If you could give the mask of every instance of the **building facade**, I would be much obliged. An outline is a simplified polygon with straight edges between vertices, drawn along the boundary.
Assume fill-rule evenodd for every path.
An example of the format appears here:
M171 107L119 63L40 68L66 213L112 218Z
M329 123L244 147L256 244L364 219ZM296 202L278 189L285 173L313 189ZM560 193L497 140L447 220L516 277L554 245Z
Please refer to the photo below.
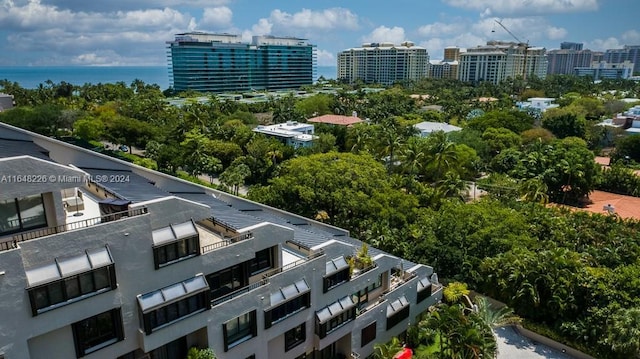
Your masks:
M593 61L593 52L589 50L561 49L559 50L551 50L547 52L547 59L548 65L547 74L573 74L576 67L589 67Z
M193 33L176 34L175 40L167 43L171 82L175 91L192 90L209 93L236 92L259 90L281 90L296 89L313 83L316 60L315 45L309 44L306 39L290 37L254 36L251 43L242 42L241 35L223 34Z
M622 64L628 61L629 62L634 64L633 73L637 73L640 72L640 45L626 45L621 49L609 49L605 51L602 62L604 61L610 64Z
M340 52L337 59L338 75L338 80L354 83L358 80L368 84L373 83L385 85L391 85L395 83L410 80L418 80L428 76L429 58L427 50L408 41L398 45L390 43L365 43L359 48L353 48Z
M431 267L409 262L370 247L371 266L352 268L347 262L363 244L349 236L347 231L207 188L0 123L0 184L0 343L0 357L7 359L109 358L136 359L184 358L189 347L212 348L219 359L233 359L366 357L372 353L374 343L383 342L406 331L409 324L441 298L442 290Z
M488 41L487 45L469 49L465 53L461 53L458 71L458 79L465 82L477 82L488 81L496 84L509 78L536 76L542 78L546 77L547 71L546 49L537 47L531 47L525 44L520 44L512 42Z
M578 76L587 76L592 77L594 81L605 79L627 79L631 77L633 73L634 64L628 61L621 63L594 62L588 67L576 67L574 70L574 74Z
M448 47L444 49L444 59L440 61L430 61L429 72L429 78L443 78L458 79L458 72L459 62L461 51L460 47Z

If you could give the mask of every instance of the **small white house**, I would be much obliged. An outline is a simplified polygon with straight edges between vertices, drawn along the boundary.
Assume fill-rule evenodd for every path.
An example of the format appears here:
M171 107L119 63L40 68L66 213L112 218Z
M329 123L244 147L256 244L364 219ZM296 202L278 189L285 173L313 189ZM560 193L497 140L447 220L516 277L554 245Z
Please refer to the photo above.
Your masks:
M556 99L554 98L529 98L527 101L517 102L517 106L521 109L533 108L539 110L543 112L551 108L556 108L560 105L551 103Z
M304 147L311 147L315 138L318 138L314 134L314 125L306 123L300 123L296 121L288 121L284 123L266 126L260 125L253 129L254 132L261 133L267 136L277 138L287 145L297 148Z
M445 123L424 121L419 123L413 126L419 131L421 137L428 137L431 133L435 132L442 131L446 133L463 130L462 128Z

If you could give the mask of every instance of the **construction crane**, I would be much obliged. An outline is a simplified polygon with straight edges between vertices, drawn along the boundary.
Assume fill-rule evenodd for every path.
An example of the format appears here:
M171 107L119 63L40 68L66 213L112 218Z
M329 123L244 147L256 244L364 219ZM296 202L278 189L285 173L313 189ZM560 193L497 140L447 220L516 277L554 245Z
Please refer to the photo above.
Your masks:
M518 46L524 47L524 51L523 72L523 80L526 81L527 75L527 63L528 49L531 47L528 40L525 42L522 41L515 35L500 21L496 19L495 22L501 27L512 37L517 41ZM493 33L496 30L492 30Z

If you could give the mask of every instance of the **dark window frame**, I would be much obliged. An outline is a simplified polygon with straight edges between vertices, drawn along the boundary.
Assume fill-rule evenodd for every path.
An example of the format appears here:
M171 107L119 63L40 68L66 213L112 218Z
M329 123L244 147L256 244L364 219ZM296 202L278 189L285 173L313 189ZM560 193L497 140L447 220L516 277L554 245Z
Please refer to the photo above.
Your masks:
M323 278L323 293L327 293L330 290L340 285L349 281L350 279L350 269L351 268L347 267L339 271Z
M153 248L154 262L156 270L181 261L200 255L200 245L199 236L195 235L179 239L170 243L160 245Z
M142 323L145 334L148 335L156 331L174 323L202 312L211 308L211 301L209 297L209 291L202 291L173 302L168 303L146 313L141 313Z
M289 330L284 333L285 339L285 353L292 349L299 345L304 343L306 340L306 323L304 322L299 325Z
M22 210L20 207L20 201L29 198L38 196L39 195L26 196L18 198L13 198L14 210L15 214L17 215L18 227L7 227L13 229L3 230L0 229L0 234L6 235L39 228L44 228L48 227L48 223L46 213L45 203L44 199L43 194L39 194L41 207L42 206L44 217L44 224L27 225L26 226L21 214ZM5 201L9 201L12 199L8 199Z
M223 330L224 351L226 352L230 349L257 336L257 310L252 310L254 311L247 312L222 324ZM239 328L234 333L230 333L229 324L236 321L236 328ZM248 318L248 324L245 328L241 328L240 320L244 317Z
M123 340L124 340L124 332L122 322L121 308L115 308L90 317L72 324L72 329L77 359L80 358ZM99 330L102 324L97 321L106 320L110 321L110 326L109 330L102 333L92 333L90 332ZM99 318L106 315L110 316L110 318ZM95 335L93 339L88 336L91 334Z
M426 299L432 296L432 285L430 282L429 285L421 290L417 292L417 303L420 303Z
M410 305L408 304L388 317L387 318L386 329L387 331L391 329L404 320L409 317L410 311Z
M304 293L265 311L265 330L276 324L306 309L310 308L310 290Z
M246 263L241 263L207 275L206 278L210 288L210 296L211 300L215 300L235 291L243 288L249 285L248 269Z
M356 306L340 313L332 317L324 323L321 324L317 321L316 329L316 333L321 339L340 328L351 321L355 320L356 316Z
M109 265L97 268L33 287L27 289L32 311L32 316L36 316L45 312L112 290L117 289L117 284L114 264ZM106 274L107 280L103 286L98 286L97 274L101 273ZM77 293L71 293L71 284L75 282L77 287ZM90 284L81 279L90 279ZM59 291L56 298L54 298L55 291ZM44 303L38 303L44 299ZM86 288L88 284L91 288Z
M255 257L250 261L249 266L249 272L251 276L261 273L265 271L273 268L274 258L272 246L265 249L255 252Z
M374 322L368 325L361 330L361 348L365 346L371 342L376 339L377 333L377 322L374 321Z

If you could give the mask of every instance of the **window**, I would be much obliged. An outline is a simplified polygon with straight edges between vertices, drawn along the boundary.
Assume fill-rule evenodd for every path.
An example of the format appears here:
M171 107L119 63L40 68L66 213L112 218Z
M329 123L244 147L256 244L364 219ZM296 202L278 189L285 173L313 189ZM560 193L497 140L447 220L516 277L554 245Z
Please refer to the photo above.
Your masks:
M424 278L419 280L417 288L418 292L417 293L417 303L420 303L431 296L431 290L432 286L430 281L428 278Z
M193 221L172 225L153 231L152 235L154 246L154 262L157 269L184 259L190 258L200 253L199 240L199 235Z
M142 313L142 325L147 335L174 322L185 318L210 308L211 304L209 297L208 286L203 275L200 274L195 277L150 293L138 296L138 301L140 309Z
M88 251L80 256L56 259L54 263L26 271L29 284L28 293L32 310L32 315L35 316L49 310L116 288L116 281L115 268L110 253L106 247Z
M399 323L405 319L409 317L410 311L410 307L409 303L404 296L403 296L389 304L387 308L387 321L386 330L389 330Z
M352 296L347 296L333 303L317 312L316 313L316 333L321 338L327 337L327 335L355 318L356 314L356 306L351 297Z
M255 253L255 257L250 263L250 272L252 276L273 267L273 257L271 247L266 249L262 250Z
M350 280L350 268L344 257L339 257L326 263L326 267L325 276L323 282L323 292L326 293L331 289Z
M225 352L234 347L256 336L257 334L257 329L256 312L255 310L239 316L223 324L224 346Z
M274 324L279 322L305 309L310 307L310 288L304 279L303 279L293 284L280 289L277 292L271 293L270 300L271 305L270 309L265 310L265 329L269 328Z
M248 285L248 278L245 264L239 264L206 276L210 287L211 299L216 299L224 296L232 292Z
M13 233L35 228L46 227L47 223L46 218L42 195L35 195L26 197L3 200L0 200L0 233Z
M285 352L286 352L299 345L305 342L306 338L306 323L299 324L300 325L285 332Z
M150 359L164 359L185 358L188 352L187 339L186 335L166 344L150 352Z
M121 311L117 308L86 319L73 324L72 327L77 357L79 358L103 348L124 339L122 326Z
M363 347L372 341L376 338L376 322L374 322L362 329L361 334L361 347Z

